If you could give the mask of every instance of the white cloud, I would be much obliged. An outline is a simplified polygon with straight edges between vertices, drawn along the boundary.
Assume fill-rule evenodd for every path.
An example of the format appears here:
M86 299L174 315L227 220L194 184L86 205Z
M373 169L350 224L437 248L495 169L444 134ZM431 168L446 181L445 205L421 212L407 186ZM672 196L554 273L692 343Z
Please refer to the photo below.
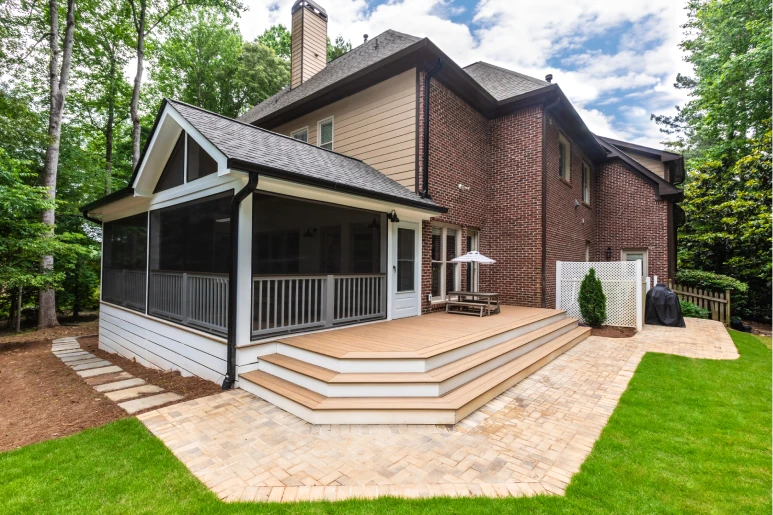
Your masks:
M468 25L452 21L451 17L462 13L464 9L450 0L391 0L376 6L364 0L318 0L329 15L328 35L332 38L340 34L355 45L360 44L365 33L372 37L389 29L429 38L461 66L477 61L485 61L537 77L551 73L591 129L605 135L656 142L662 140L654 123L649 120L649 112L672 114L675 105L685 103L685 93L672 87L677 73L690 71L677 44L683 37L680 27L685 21L684 3L673 0L656 0L632 2L597 0L480 0L470 14L473 22ZM240 26L245 38L252 39L275 23L290 25L292 0L253 0L247 2L249 11L242 15ZM623 34L617 36L616 50L611 53L583 48L592 38L598 39L626 27Z

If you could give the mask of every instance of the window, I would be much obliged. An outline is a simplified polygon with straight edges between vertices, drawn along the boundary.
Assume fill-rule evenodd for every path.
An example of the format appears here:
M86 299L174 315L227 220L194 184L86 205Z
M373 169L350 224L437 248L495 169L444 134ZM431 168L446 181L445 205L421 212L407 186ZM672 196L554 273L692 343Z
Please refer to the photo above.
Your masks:
M648 276L648 249L623 249L621 252L621 259L624 261L631 261L642 260L642 272L644 277Z
M192 138L188 135L187 140L187 183L194 180L217 172L217 162Z
M328 150L333 150L333 141L334 137L333 126L333 119L331 118L326 120L319 122L318 131L318 146L319 146Z
M184 150L185 142L185 133L183 132L178 139L155 187L154 194L183 184L185 181L185 154Z
M397 240L397 292L409 292L415 290L415 231L411 229L398 228Z
M304 128L298 130L291 133L291 137L298 140L305 142L308 142L308 127L304 127Z
M479 263L466 263L466 291L478 291L479 285L478 277L479 269ZM469 229L468 228L466 240L467 246L467 251L479 251L479 234L477 230Z
M434 300L444 300L448 291L459 290L460 270L458 263L449 262L456 257L460 251L460 229L443 226L432 226L432 262L431 291Z
M103 259L102 282L101 288L102 300L108 302L144 312L145 308L146 273L147 255L147 233L148 213L143 213L103 224Z
M559 134L559 176L565 180L570 182L570 174L571 156L570 145L567 139L563 135Z
M590 261L590 245L591 245L589 241L586 241L585 246L585 261L588 262Z
M582 201L590 205L591 193L591 168L587 163L583 162L582 165Z

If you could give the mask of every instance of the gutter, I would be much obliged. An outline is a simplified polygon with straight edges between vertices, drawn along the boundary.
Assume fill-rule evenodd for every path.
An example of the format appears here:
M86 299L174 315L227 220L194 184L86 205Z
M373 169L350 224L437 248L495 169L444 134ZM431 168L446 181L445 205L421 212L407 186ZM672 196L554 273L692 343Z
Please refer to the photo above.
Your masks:
M423 181L421 197L427 199L431 199L428 188L429 175L428 171L429 157L429 137L430 115L430 79L442 68L443 64L442 59L438 58L436 66L431 70L425 74L424 89L424 113L423 136L423 155L422 159L423 175Z
M547 265L546 245L547 243L547 165L546 146L547 124L547 118L549 111L558 105L562 101L560 96L551 103L543 107L542 120L542 141L541 145L542 161L542 188L541 211L541 246L542 250L541 255L541 307L546 309L547 303L546 295L547 281L546 271Z
M103 222L100 220L90 216L88 210L83 210L82 214L84 219L96 224L102 226Z
M259 178L258 173L249 173L249 179L247 185L236 193L231 201L230 210L230 245L228 306L227 327L227 371L222 386L223 391L230 389L234 386L236 379L236 345L237 305L238 298L237 293L239 255L238 251L239 241L239 211L242 201L256 189Z

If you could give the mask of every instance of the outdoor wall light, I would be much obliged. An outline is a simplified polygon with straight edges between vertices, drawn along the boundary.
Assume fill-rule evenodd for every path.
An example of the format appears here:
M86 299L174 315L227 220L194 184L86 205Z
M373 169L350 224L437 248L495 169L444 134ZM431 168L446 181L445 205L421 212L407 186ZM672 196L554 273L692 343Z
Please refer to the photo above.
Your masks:
M607 260L611 260L612 256L612 251L611 247L607 247L605 254L606 254L606 258Z
M395 210L392 210L387 216L388 220L394 223L396 223L400 221L397 215Z

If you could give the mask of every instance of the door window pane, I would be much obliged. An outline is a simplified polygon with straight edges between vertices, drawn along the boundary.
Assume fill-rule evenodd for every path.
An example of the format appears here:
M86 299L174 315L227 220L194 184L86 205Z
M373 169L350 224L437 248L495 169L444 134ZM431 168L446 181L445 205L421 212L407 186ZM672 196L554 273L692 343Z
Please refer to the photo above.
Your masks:
M412 291L415 289L415 280L414 282L415 270L414 262L415 256L415 231L410 229L398 228L397 263L397 292Z

